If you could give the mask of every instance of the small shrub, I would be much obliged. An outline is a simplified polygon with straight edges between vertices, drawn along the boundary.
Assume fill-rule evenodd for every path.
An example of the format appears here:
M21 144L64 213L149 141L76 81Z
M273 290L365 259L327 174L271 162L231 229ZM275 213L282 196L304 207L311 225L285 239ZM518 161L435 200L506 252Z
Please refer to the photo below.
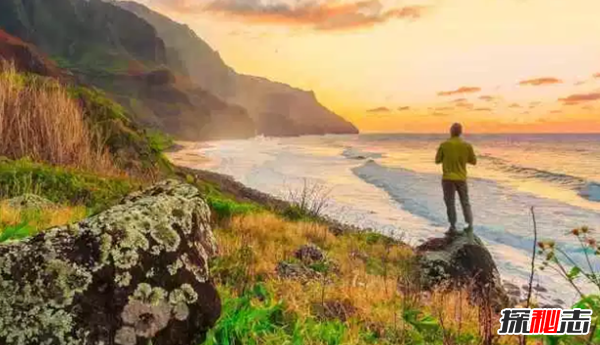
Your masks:
M329 206L331 201L331 190L316 182L312 183L305 179L304 180L302 188L298 190L289 190L286 201L291 205L282 214L291 220L312 219L321 217Z
M233 217L239 215L243 215L257 212L261 209L257 206L252 204L246 203L240 203L233 200L218 196L207 196L207 202L210 208L213 213L213 216L217 222L225 221L229 220Z

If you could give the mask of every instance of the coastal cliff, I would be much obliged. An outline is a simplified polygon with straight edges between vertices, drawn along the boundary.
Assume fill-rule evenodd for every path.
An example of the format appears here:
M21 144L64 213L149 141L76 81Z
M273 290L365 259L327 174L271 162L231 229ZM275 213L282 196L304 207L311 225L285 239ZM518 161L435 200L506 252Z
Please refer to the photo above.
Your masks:
M136 14L147 21L155 27L159 36L164 40L167 50L167 59L170 65L188 75L195 83L230 103L238 105L246 109L256 124L258 134L269 136L291 136L307 134L358 134L357 128L350 123L320 104L313 92L301 90L282 83L275 82L259 77L240 74L225 64L220 55L187 26L176 22L160 14L137 2L119 1L115 4Z
M0 3L0 29L36 47L59 67L70 72L78 83L102 89L131 113L133 119L140 125L162 130L182 140L203 140L245 138L259 134L274 136L335 133L358 133L357 128L321 105L313 94L261 78L239 75L226 65L214 51L188 28L135 3L107 2L99 0L51 0L47 1L19 0ZM156 75L166 76L157 80Z

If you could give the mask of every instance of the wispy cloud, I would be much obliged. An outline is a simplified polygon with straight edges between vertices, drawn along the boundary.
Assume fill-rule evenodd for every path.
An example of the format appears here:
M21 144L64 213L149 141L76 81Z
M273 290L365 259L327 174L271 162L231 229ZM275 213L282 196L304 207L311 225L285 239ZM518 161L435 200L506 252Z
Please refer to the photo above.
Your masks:
M546 85L559 84L563 83L563 81L559 79L552 77L544 77L542 78L537 78L526 80L521 81L520 80L519 85L526 86L541 86Z
M386 107L378 107L376 108L368 109L367 112L370 113L388 113L392 110Z
M488 107L482 107L480 108L476 108L472 110L474 111L483 112L487 112L492 111L492 109Z
M520 107L522 106L517 103L513 103L509 105L509 108L522 108Z
M483 95L478 98L483 101L490 102L496 99L495 98L494 96L487 95Z
M399 107L398 110L399 111L406 111L410 110L410 106L401 106L403 107Z
M474 106L474 104L468 102L462 101L464 102L459 102L454 105L458 108L472 109Z
M598 93L578 94L571 95L565 98L561 98L558 100L562 102L565 104L569 105L573 105L585 102L600 100L600 92L596 92Z
M593 75L593 79L594 78L600 79L600 73L597 73Z
M467 99L465 98L459 98L452 101L454 103L460 103L467 102Z
M199 0L195 1L181 0L152 0L174 12L185 13L209 13L222 15L235 20L253 24L266 24L288 26L301 26L323 31L350 30L370 27L394 20L414 20L420 18L427 9L422 6L386 6L379 0L357 0L346 2L323 0L310 0L298 1L274 0L270 1L254 0Z
M481 87L476 87L464 86L457 89L448 91L442 91L437 93L438 96L449 96L461 94L475 93L481 91Z

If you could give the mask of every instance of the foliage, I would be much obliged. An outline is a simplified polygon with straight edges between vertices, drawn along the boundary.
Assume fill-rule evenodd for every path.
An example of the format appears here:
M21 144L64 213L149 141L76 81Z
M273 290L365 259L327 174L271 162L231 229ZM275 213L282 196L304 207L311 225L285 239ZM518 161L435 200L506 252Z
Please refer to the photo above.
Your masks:
M540 337L549 344L578 344L585 342L592 344L600 343L600 272L596 271L600 263L600 248L596 239L592 237L590 228L586 226L570 230L569 234L576 238L585 257L585 262L583 265L579 264L565 251L556 245L554 241L543 241L538 243L541 255L545 255L541 270L552 269L561 277L568 282L579 295L580 299L572 308L590 309L593 311L592 318L592 325L589 336L584 340L579 337L567 336L546 336ZM594 294L585 294L581 287L583 282L595 287L596 291Z
M248 214L260 211L260 207L256 205L248 203L241 203L234 200L221 195L209 195L207 198L207 202L217 222L224 221L231 219L234 216Z
M12 158L30 157L38 161L42 161L52 164L71 166L107 173L117 172L107 151L102 142L102 134L89 127L81 107L70 96L62 85L54 79L18 73L13 64L0 60L0 138L0 154Z
M55 167L33 162L27 159L15 160L0 160L0 198L8 198L18 196L26 193L37 194L57 203L65 203L85 205L93 210L97 210L107 206L116 201L137 187L137 183L126 178L104 177L74 169Z
M446 321L444 330L428 301L422 299L422 293L414 282L412 270L414 264L412 250L401 243L376 234L362 233L330 234L327 226L315 221L291 222L268 211L236 214L215 229L220 251L219 257L212 260L210 270L220 290L223 303L223 315L205 344L347 344L352 345L377 344L442 344L445 338L455 344L479 344L477 311L466 312L473 309L464 296L457 293L439 292L456 298L434 304L448 320L460 314L461 321ZM326 257L318 262L304 262L294 255L297 249L309 243L317 245ZM284 267L290 275L280 274L279 267Z
M112 100L103 92L98 89L75 86L69 90L72 97L77 98L88 116L90 126L102 134L105 139L105 144L119 165L127 170L142 173L157 169L163 172L172 172L172 167L164 155L162 151L172 144L172 139L156 130L141 130L131 120L129 115L122 106Z
M330 197L331 190L322 185L321 184L304 179L302 188L295 190L292 189L288 191L287 199L286 201L291 205L283 212L284 216L291 220L311 219L313 220L322 216L331 202Z
M221 295L225 297L221 318L215 327L209 332L205 345L226 345L235 344L239 345L278 344L311 344L338 345L343 343L344 335L348 328L339 321L318 322L313 319L303 319L294 314L287 311L283 302L275 300L264 285L258 283L239 297L232 296L231 292L221 288Z
M31 226L29 226L26 221L22 222L22 223L15 225L5 227L0 233L0 243L2 243L11 240L20 240L28 237L32 234L33 230Z
M153 129L146 130L146 135L148 139L150 147L156 152L161 152L169 148L174 145L174 141L172 137L160 131Z

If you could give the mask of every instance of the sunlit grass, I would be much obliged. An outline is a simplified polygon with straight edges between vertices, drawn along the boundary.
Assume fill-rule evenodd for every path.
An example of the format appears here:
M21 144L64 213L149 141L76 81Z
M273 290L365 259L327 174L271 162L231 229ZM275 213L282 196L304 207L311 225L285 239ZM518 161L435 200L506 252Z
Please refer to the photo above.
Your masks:
M46 229L53 227L72 223L80 220L86 217L87 213L87 209L82 206L58 206L50 208L40 209L23 209L10 207L6 201L0 202L0 235L5 228L17 226L27 226L30 234L34 234Z
M459 291L424 292L419 286L413 249L403 244L376 234L362 233L350 233L334 236L325 225L311 221L292 222L269 212L256 212L235 216L215 230L219 245L219 257L213 264L213 273L220 288L225 290L224 300L244 298L258 283L269 295L269 305L261 298L253 298L250 306L271 314L275 305L281 309L283 319L270 331L263 330L251 340L239 338L213 338L224 343L247 344L293 343L294 335L312 322L327 323L328 327L334 322L342 328L333 330L334 340L311 335L297 344L393 344L428 343L479 344L479 309L470 303L468 293ZM287 279L279 277L275 271L280 261L295 262L294 253L301 245L315 244L325 251L329 264L324 274L312 279ZM343 310L323 315L321 311L331 303L348 306L347 316ZM223 322L231 323L237 317L244 318L229 309ZM513 344L513 339L505 338L502 343ZM248 313L248 309L241 308L239 313Z

